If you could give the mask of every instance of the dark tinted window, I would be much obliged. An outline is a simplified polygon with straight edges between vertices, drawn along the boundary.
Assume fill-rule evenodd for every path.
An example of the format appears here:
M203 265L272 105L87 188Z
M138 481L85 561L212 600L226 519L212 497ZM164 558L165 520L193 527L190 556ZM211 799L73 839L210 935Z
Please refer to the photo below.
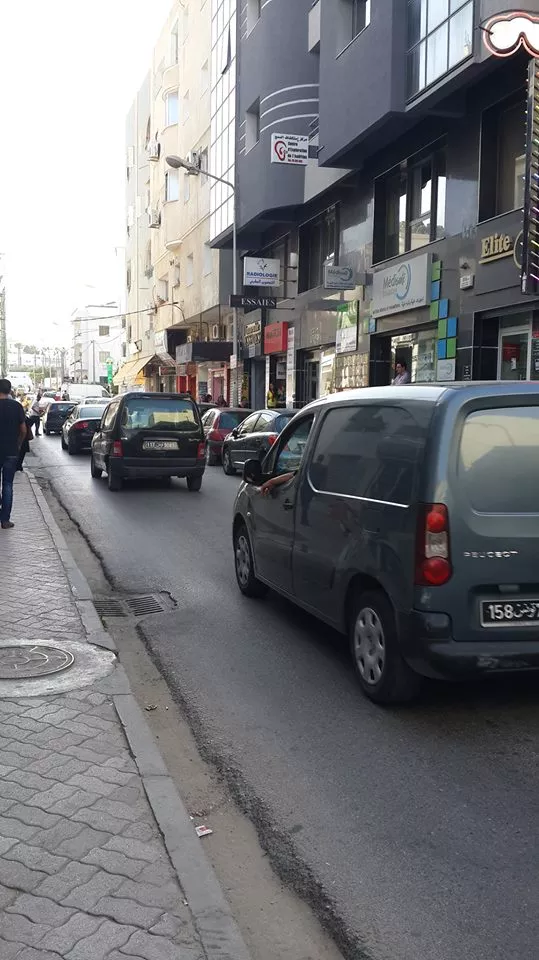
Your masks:
M119 401L115 402L117 403L113 403L105 409L103 420L102 424L103 428L108 430L112 425L115 415L119 405Z
M230 412L228 411L219 413L219 418L218 429L234 429L245 417L239 412Z
M274 421L273 426L275 432L279 433L283 430L290 420L295 414L282 414L277 417Z
M475 511L487 513L539 513L539 406L494 409L478 411L469 415L465 422L461 439L458 473L460 489Z
M70 412L73 406L72 404L68 403L55 403L50 406L49 411L49 415L57 413L63 415L64 415Z
M104 408L101 406L94 406L84 405L79 408L79 418L84 419L97 419L101 420L103 414Z
M310 479L316 490L395 503L408 504L412 497L418 459L424 447L425 430L406 409L395 406L362 405L353 407L340 407L330 410L324 419L310 466Z
M198 427L197 412L192 401L180 398L157 397L132 397L126 401L122 413L122 428L128 430L152 429L180 431L185 432L192 431Z

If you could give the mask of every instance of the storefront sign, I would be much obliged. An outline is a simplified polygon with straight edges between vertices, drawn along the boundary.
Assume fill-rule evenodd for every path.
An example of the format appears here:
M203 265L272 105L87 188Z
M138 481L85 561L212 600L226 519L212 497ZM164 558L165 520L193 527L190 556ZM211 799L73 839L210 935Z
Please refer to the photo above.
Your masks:
M287 333L286 375L286 407L292 408L295 397L295 327L289 326Z
M271 163L275 163L289 165L307 165L309 157L309 141L308 136L302 135L283 134L273 133L271 137Z
M244 257L244 286L269 287L274 287L280 285L280 277L281 267L280 260L276 259L269 259L262 257L256 258Z
M337 318L336 345L336 354L340 354L353 352L357 349L358 337L358 327L359 305L358 301L352 301L352 302L344 304L338 308Z
M324 289L347 290L355 289L356 286L353 267L347 266L342 266L330 264L324 265Z
M494 16L488 20L482 30L485 45L491 54L500 58L508 57L516 53L521 46L532 57L539 57L539 17L522 11L514 11Z
M372 316L376 318L402 312L430 304L431 282L431 254L425 254L407 261L401 262L389 268L374 273L373 280L373 293L371 305Z
M277 298L273 297L252 297L240 295L230 295L230 306L233 308L240 308L275 309L277 306Z
M481 253L479 262L482 264L509 257L513 255L515 243L514 238L508 235L495 233L486 237L481 240Z
M266 326L264 332L264 354L284 353L287 351L288 339L288 323L274 323Z
M245 345L249 347L261 344L262 338L262 323L260 319L247 324L245 327L244 340Z
M456 376L456 359L444 359L437 361L436 380L441 382L450 381L454 381Z
M176 364L185 364L191 361L192 353L192 343L186 343L180 345L176 347Z

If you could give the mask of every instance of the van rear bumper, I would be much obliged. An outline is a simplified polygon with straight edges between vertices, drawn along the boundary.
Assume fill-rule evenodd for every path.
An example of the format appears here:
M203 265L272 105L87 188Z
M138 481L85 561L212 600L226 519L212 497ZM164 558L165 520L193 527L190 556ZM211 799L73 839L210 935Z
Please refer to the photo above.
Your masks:
M110 457L110 465L113 475L126 479L139 479L163 477L192 477L203 476L206 461L181 458L155 460L136 458L120 458Z
M402 632L402 653L409 665L419 674L436 679L450 679L489 673L539 670L539 639L513 634L514 639L495 640L489 632L484 641L456 641L453 635L451 618L445 614L413 611L407 626Z

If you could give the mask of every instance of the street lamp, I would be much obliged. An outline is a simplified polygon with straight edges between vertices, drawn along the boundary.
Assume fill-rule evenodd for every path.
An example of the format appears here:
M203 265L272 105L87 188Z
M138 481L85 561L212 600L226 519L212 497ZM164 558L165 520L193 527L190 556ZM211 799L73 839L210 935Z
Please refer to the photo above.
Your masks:
M233 207L232 240L233 274L232 279L233 295L235 296L239 293L238 286L237 259L237 233L236 210L236 189L235 184L200 168L197 164L193 164L182 158L173 155L165 157L167 165L174 169L184 169L189 176L199 176L202 172L209 178L221 183L229 188L232 192L234 199ZM238 407L238 377L237 373L238 353L238 317L237 306L233 307L233 351L236 361L236 366L232 383L232 406Z

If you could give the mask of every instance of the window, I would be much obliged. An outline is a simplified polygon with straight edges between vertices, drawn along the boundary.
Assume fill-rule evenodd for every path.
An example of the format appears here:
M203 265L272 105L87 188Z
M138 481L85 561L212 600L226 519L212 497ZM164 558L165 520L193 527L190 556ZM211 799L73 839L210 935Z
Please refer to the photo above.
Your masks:
M240 427L239 435L242 436L253 432L259 417L259 413L256 413L247 418L242 424L241 429Z
M165 196L167 202L179 200L179 174L177 170L170 170L165 173Z
M481 221L521 207L524 202L525 147L526 129L525 125L526 107L524 95L519 94L494 105L483 113L481 134L480 190L479 217Z
M473 54L473 0L408 0L408 30L407 45L408 49L407 82L408 97L412 97Z
M422 453L426 431L408 411L396 406L378 406L367 404L359 406L344 406L330 410L324 419L316 444L309 470L311 485L320 492L406 505L410 503L413 493L418 463Z
M207 59L203 64L201 70L201 93L205 93L208 89L209 85L209 64Z
M107 362L109 354L105 351L100 351L99 354L99 362L100 364L104 364Z
M178 123L179 117L179 100L177 92L170 92L166 95L165 102L165 125L170 125Z
M186 172L183 177L184 195L184 203L187 203L190 199L190 175Z
M213 252L211 246L206 242L203 247L203 275L206 276L212 273L213 267Z
M133 397L126 401L122 412L121 423L123 430L132 431L147 429L153 429L191 432L198 429L198 419L193 402L179 398L160 398L156 397L140 399Z
M352 30L351 28L352 39L356 37L370 22L370 0L351 0L352 14Z
M312 426L314 418L312 415L301 420L292 431L279 445L277 452L277 456L273 472L276 476L291 472L295 472L299 470L305 451Z
M371 0L337 0L335 7L335 23L337 48L336 53L341 52L370 24Z
M261 0L247 0L247 32L250 33L260 18L261 14Z
M106 337L110 335L110 327L107 325L99 325L98 331L99 335L99 337Z
M246 112L245 147L247 153L251 149L260 141L260 101L256 100Z
M187 255L186 264L186 285L189 286L193 284L194 274L194 258L193 254Z
M274 418L271 414L267 413L263 413L259 415L258 420L256 424L256 432L264 432L268 427L274 423Z
M375 182L374 239L374 262L390 258L418 248L445 236L446 178L445 149L440 149L433 154L411 158Z
M324 268L325 263L335 263L337 258L337 217L336 208L332 207L319 217L312 220L300 227L299 232L299 293L322 285Z
M539 406L482 410L470 414L465 421L462 433L458 471L459 487L473 509L480 513L538 513L537 484L536 480L539 467ZM513 481L518 476L518 485Z
M110 404L107 408L103 418L102 427L104 429L109 429L112 425L119 405L119 401Z
M171 32L170 43L170 65L178 64L179 60L179 26L178 22L176 22Z
M225 74L231 65L231 42L230 25L224 32L220 38L218 50L219 62L219 71L221 74Z

